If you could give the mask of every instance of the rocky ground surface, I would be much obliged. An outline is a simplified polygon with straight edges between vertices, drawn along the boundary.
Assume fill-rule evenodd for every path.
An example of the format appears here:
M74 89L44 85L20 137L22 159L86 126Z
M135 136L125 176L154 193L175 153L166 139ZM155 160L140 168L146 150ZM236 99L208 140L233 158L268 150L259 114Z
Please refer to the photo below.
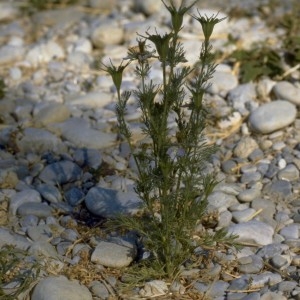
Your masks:
M299 198L300 140L300 120L298 110L300 103L299 71L293 71L289 80L281 79L274 81L266 77L256 82L240 84L235 67L221 60L206 98L212 112L213 125L207 132L208 139L221 147L213 157L208 167L216 173L220 182L209 198L209 209L218 212L217 228L227 228L229 232L239 235L238 241L244 246L239 252L231 250L214 253L214 259L191 270L185 270L179 280L172 283L156 280L132 289L131 294L121 295L118 288L124 268L136 259L136 242L133 237L105 232L101 227L102 221L117 212L134 213L140 209L141 201L133 192L135 176L127 145L118 139L115 112L115 90L110 78L94 66L99 57L106 62L110 56L114 62L126 56L127 48L136 44L136 32L143 33L156 27L163 32L168 31L169 15L159 1L132 1L128 0L104 1L90 0L87 5L66 6L28 14L21 11L19 2L0 2L0 73L6 85L0 104L0 237L2 277L0 281L2 289L8 294L19 288L22 273L27 278L39 274L20 295L18 299L46 300L69 299L75 300L104 299L186 299L269 300L300 299L300 202ZM246 48L258 41L270 41L280 47L283 31L271 31L262 19L252 9L248 16L228 19L216 26L213 42L214 48L230 52L236 46L227 43L229 33L237 40L239 47ZM187 14L182 35L182 39L190 64L196 62L202 39L198 24ZM128 117L136 140L141 138L137 101L131 99ZM219 1L201 2L201 12L209 14L208 8L225 16L231 8L219 5ZM130 67L124 76L123 89L135 89L138 84ZM158 64L154 65L150 77L156 82L162 82ZM13 252L20 261L4 272L5 266L12 262ZM285 1L286 7L281 7L277 13L285 13L289 2ZM243 1L245 5L254 5L256 1ZM0 299L12 299L5 295L0 295ZM10 260L5 263L4 252ZM236 1L229 2L236 8Z

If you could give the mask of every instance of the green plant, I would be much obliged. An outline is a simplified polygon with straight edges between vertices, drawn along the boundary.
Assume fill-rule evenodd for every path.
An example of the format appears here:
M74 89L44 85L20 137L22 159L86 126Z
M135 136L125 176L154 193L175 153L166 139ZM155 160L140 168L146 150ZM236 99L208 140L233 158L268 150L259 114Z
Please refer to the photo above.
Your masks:
M3 97L4 98L6 91L6 85L3 79L4 78L0 78L0 101Z
M233 52L230 57L236 62L240 62L240 69L239 76L242 83L248 82L253 80L254 81L258 79L263 76L268 76L272 78L282 75L284 71L283 72L282 64L280 56L276 51L264 46L262 47L257 47L250 50L239 49Z
M163 0L164 5L171 14L172 30L164 35L146 33L146 37L139 34L138 45L129 49L126 63L121 63L117 68L114 64L105 65L102 69L110 74L116 88L118 102L116 109L119 131L129 145L138 170L138 180L136 184L136 191L144 203L145 208L142 216L119 216L108 223L130 230L136 230L141 237L144 245L151 253L153 258L145 261L141 264L148 268L148 272L139 271L140 277L134 276L136 280L151 278L154 273L159 277L174 277L178 272L182 264L191 258L196 246L207 241L215 245L219 242L232 242L234 237L222 234L216 235L215 239L204 231L197 240L192 238L196 227L206 214L207 198L213 190L217 182L212 174L205 174L205 167L210 157L216 150L216 146L207 144L204 134L208 113L203 100L204 94L214 73L216 66L213 55L210 40L214 25L222 21L215 15L209 17L200 15L192 17L199 22L203 30L204 40L199 56L200 68L181 66L186 62L184 49L179 40L179 33L182 28L183 16L197 1L188 6L181 5L177 9L172 0L168 6ZM142 114L143 132L150 142L142 142L135 147L132 141L130 128L125 119L127 103L132 94L138 101ZM121 93L122 76L125 69L131 62L136 62L135 73L140 79L141 83L139 88L131 93L127 91ZM149 63L153 60L159 60L164 81L159 85L154 84L148 77L151 67ZM175 131L168 127L168 118L174 118L176 125ZM147 42L154 44L156 50L150 51ZM192 74L196 74L192 80L188 79Z
M36 280L39 275L40 269L40 265L37 263L26 263L24 259L27 255L26 251L23 251L12 246L5 245L0 250L0 299L11 300L20 299L18 298L21 294L25 295L30 289Z

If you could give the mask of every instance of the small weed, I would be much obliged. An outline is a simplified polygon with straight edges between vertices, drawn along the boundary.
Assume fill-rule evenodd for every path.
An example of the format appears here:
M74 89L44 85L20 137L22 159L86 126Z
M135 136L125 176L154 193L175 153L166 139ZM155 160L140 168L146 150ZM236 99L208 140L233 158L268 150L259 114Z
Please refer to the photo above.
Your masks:
M264 47L256 47L250 50L246 50L242 49L234 51L230 57L236 62L240 62L240 70L239 75L242 83L258 80L261 76L268 76L271 78L282 75L283 71L282 64L280 56L276 51L271 49L268 47L262 46Z
M4 78L0 78L0 100L3 99L6 93L6 85L3 79Z
M32 286L35 282L39 275L40 270L41 266L37 263L32 263L26 262L27 253L12 246L5 245L0 250L0 299L11 300L17 299L19 295L24 294L29 291Z
M199 14L192 17L199 23L204 35L204 41L199 54L199 64L195 67L188 67L183 65L186 61L184 48L179 39L179 33L182 28L183 16L197 1L193 2L190 6L185 6L183 1L177 9L172 0L169 6L162 1L171 16L172 30L161 35L157 33L151 35L148 31L143 35L139 34L136 46L129 48L127 58L118 67L112 64L103 66L103 70L110 74L116 88L118 102L116 109L119 131L128 144L136 164L139 178L136 184L136 192L143 201L144 209L142 216L119 216L115 219L109 221L108 225L121 229L134 230L139 233L142 243L151 254L149 258L131 269L132 274L128 276L137 282L156 277L163 277L174 278L178 276L180 268L194 253L194 249L199 245L210 244L217 248L219 243L230 243L234 242L234 237L226 235L226 231L221 231L213 235L209 234L204 230L195 240L193 237L196 227L206 215L207 199L217 183L214 174L205 174L205 168L212 154L216 151L216 147L207 143L204 133L209 115L203 98L216 67L210 39L215 25L223 20L216 15L209 17ZM136 98L142 113L143 132L150 142L142 142L137 146L132 143L130 127L125 120L127 103L131 96ZM126 91L121 93L122 76L124 71L132 62L136 62L135 73L140 80L140 85L138 89L132 92ZM160 62L162 77L162 84L154 84L148 77L151 67L151 63L156 60ZM177 128L171 132L168 123L169 118L174 118ZM196 74L194 78L190 81L190 74ZM155 47L150 48L150 44Z

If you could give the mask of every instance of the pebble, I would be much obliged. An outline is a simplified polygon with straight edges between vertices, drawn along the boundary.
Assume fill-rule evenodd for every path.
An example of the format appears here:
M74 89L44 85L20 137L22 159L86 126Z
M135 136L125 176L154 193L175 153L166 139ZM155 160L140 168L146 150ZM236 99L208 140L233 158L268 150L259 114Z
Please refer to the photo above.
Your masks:
M273 239L274 229L269 225L265 223L258 221L253 220L246 223L242 223L236 224L229 226L228 231L229 234L238 235L237 241L242 242L250 243L254 243L260 245L264 245L271 244Z
M75 146L80 148L103 149L112 146L116 143L116 135L111 133L102 132L96 129L90 128L89 123L85 119L77 118L72 118L62 123L55 124L54 128L59 130L63 138L67 140Z
M33 67L38 67L39 65L47 63L54 59L63 59L65 56L65 52L63 48L57 43L53 41L48 41L50 42L43 42L39 44L38 44L29 50L25 58L28 63Z
M278 179L282 180L293 181L297 180L299 177L299 171L297 167L293 164L290 164L288 165L279 171L277 175Z
M300 98L299 94L300 92L300 88L298 88L291 83L287 81L280 81L276 83L273 88L272 91L278 99L281 99L286 100L296 105L300 105Z
M249 119L249 123L252 129L257 132L264 134L270 133L274 131L278 130L287 126L294 122L296 117L296 109L294 105L287 101L277 100L263 105L259 107L251 113Z
M56 162L48 165L45 167L39 175L39 177L44 183L53 184L63 184L76 181L80 179L82 175L82 171L79 166L74 163L70 161L64 161Z
M240 140L235 147L233 152L236 157L243 158L247 158L254 150L258 148L258 144L257 143L253 138L249 137L245 137Z
M140 211L142 202L135 193L129 192L123 192L115 190L98 187L93 187L88 192L85 199L85 203L89 211L98 216L109 218L113 217L120 213L127 214L134 214Z
M119 0L108 1L88 0L84 9L74 5L40 11L25 16L14 2L0 3L1 39L0 54L1 76L5 82L5 95L0 102L0 247L11 245L28 252L28 259L46 265L31 292L31 299L106 299L118 290L120 276L105 274L105 279L91 278L92 272L80 282L62 277L62 268L72 266L82 270L82 263L93 264L100 276L105 268L126 268L140 257L140 241L135 234L129 241L116 232L107 232L86 237L84 229L99 223L104 218L113 218L118 214L133 214L143 212L143 202L134 192L137 168L132 161L129 147L117 133L115 112L116 94L111 78L93 66L101 56L109 65L109 58L117 62L125 58L128 47L136 45L136 34L155 33L155 27L162 35L170 30L166 9L161 1ZM185 296L187 285L215 300L232 299L256 300L263 299L300 299L297 278L299 272L300 260L296 254L299 248L300 202L296 199L300 188L299 183L300 151L299 121L296 108L299 104L299 77L296 71L284 80L274 80L266 76L255 82L241 84L232 64L225 60L216 69L205 97L212 112L214 128L219 149L212 159L208 169L213 170L220 181L208 198L208 210L218 214L216 229L209 229L210 233L222 228L238 235L242 250L236 254L229 248L223 253L214 250L214 256L221 256L228 264L234 263L234 274L241 278L234 278L223 271L224 266L216 262L190 271L182 266L183 282L152 279L132 291L139 297L168 297L170 292ZM212 43L214 50L231 53L237 45L227 43L230 34L243 47L250 47L252 42L270 40L281 43L284 32L270 30L250 1L241 1L241 5L254 13L244 18L236 17L216 25ZM186 14L180 38L186 50L187 66L191 66L198 61L203 40L198 21ZM141 115L136 98L132 94L125 120L132 130L135 143L143 138L139 120ZM134 68L133 63L124 71L122 90L133 90L140 84L133 74ZM155 83L161 84L162 74L159 61L153 65L148 78ZM199 3L201 14L227 16L219 9L203 9L206 3ZM290 275L290 280L271 269L267 273L264 269L265 262ZM204 267L210 279L205 283L198 279ZM32 24L40 29L35 35ZM173 129L174 117L168 125ZM231 0L226 5L235 6ZM190 13L198 13L195 7ZM149 42L149 51L154 48Z
M87 287L81 285L77 282L68 280L65 276L52 277L54 276L40 280L35 287L32 295L31 300L56 300L60 298L67 300L92 300L93 298Z
M143 297L151 297L151 298L165 295L168 291L168 287L164 281L160 280L153 280L148 282L147 282L144 287L140 290L139 294Z
M243 257L238 260L239 264L239 268L240 272L248 274L252 273L253 274L259 273L262 269L264 266L264 264L262 258L256 255L250 255L252 256Z
M10 200L9 212L14 215L15 215L17 211L20 206L26 203L40 203L41 201L41 197L39 193L33 189L26 189L26 190L18 192L14 195L12 197Z

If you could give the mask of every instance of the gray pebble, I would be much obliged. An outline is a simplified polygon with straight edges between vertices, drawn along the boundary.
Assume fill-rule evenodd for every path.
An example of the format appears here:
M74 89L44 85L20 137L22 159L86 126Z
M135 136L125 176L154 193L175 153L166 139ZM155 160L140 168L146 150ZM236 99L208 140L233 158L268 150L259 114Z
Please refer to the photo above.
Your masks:
M107 217L107 218L112 217L119 213L133 214L138 212L141 208L142 202L136 194L132 192L127 192L127 193L115 190L102 188L98 187L95 187L90 189L85 198L85 203L89 211L98 216Z
M260 172L249 172L242 174L242 175L240 179L240 182L246 184L253 182L255 182L260 181L262 176Z
M32 189L27 189L20 192L18 192L12 197L10 201L9 212L14 215L16 214L17 210L22 204L29 203L39 203L41 202L41 198L40 194L36 191Z
M243 191L239 193L237 197L239 201L244 202L250 202L254 200L256 198L260 196L261 192L259 189L255 188L251 188Z
M228 229L228 233L238 235L237 241L249 243L254 243L260 245L266 245L272 243L273 236L274 232L274 229L269 225L265 223L258 221L250 221L246 223L242 223L231 225Z
M112 19L108 18L103 18L98 26L94 28L92 32L91 33L91 39L94 46L98 48L102 48L106 45L111 44L119 44L123 41L124 30L122 26Z
M268 259L274 257L272 256L280 255L285 249L286 251L288 247L286 245L277 243L272 243L274 244L270 244L266 245L260 249L258 250L257 255L258 255L264 258L264 259Z
M238 268L240 272L248 274L250 273L254 273L255 274L260 272L264 266L264 262L263 262L262 258L256 255L253 255L244 257L238 259L238 264L239 262Z
M18 234L14 233L9 230L5 228L0 228L0 247L2 247L6 245L11 245L16 247L17 249L26 250L30 247L31 243L27 238Z
M98 281L95 281L91 283L89 287L90 290L93 294L93 296L98 297L100 298L98 299L108 299L109 297L109 293L107 289L104 284Z
M232 218L234 222L239 223L245 222L249 221L256 211L254 209L250 208L247 209L239 211L236 211L232 212Z
M64 193L64 196L69 205L74 206L76 206L83 202L85 197L85 193L80 189L76 187L72 187Z
M283 180L291 181L295 181L295 180L299 179L299 171L297 167L293 164L288 164L285 168L279 171L277 175L278 179Z
M297 282L293 281L283 281L278 284L278 290L282 292L290 292L295 289L298 285Z
M261 293L255 292L251 292L251 293L243 297L242 300L259 300L261 299L260 294Z
M24 203L19 206L17 210L17 214L21 216L34 215L40 218L45 218L52 215L53 211L53 210L51 207L44 203Z
M294 105L289 102L281 100L277 100L266 104L264 104L251 113L249 119L250 126L256 131L261 133L266 134L285 127L291 124L295 120L296 116L296 109Z
M134 259L136 254L136 250L133 245L130 249L128 246L122 246L115 243L107 242L102 240L96 247L93 252L91 256L91 260L93 263L100 264L107 267L120 268L128 266Z
M96 170L97 169L99 168L102 162L102 156L99 150L93 149L88 149L84 148L86 149L77 149L75 153L74 154L74 159L77 164L82 167L85 166L87 166Z
M272 91L278 99L283 99L288 101L296 105L300 105L300 88L297 87L291 83L287 81L280 81L276 83L272 90Z
M79 166L74 163L70 161L60 161L46 166L39 176L39 177L43 182L51 184L64 184L69 182L73 182L80 179L82 175L82 171L79 167Z
M278 292L273 292L269 291L265 293L264 293L260 299L263 300L270 300L268 299L277 300L287 300L287 298L283 295L278 294Z
M280 255L277 255L273 256L270 260L270 262L276 269L281 270L282 270L288 267L289 266L289 262L285 256Z
M251 286L253 289L260 288L264 287L267 283L268 284L271 286L276 284L282 281L281 275L276 273L266 272L264 272L260 274L255 274L252 276L251 276L253 280L252 281Z
M114 145L116 141L116 134L104 132L91 128L89 123L85 119L79 118L70 118L70 119L62 123L55 124L55 128L57 128L61 133L63 138L64 138L74 145L80 148L103 149Z
M227 174L235 174L237 171L237 163L233 160L229 159L231 160L227 160L221 163L223 164L221 166L223 171Z
M256 141L253 138L249 137L243 137L237 144L233 152L236 157L242 158L246 158L256 149L258 149L258 145Z
M265 192L273 194L276 194L280 196L286 197L292 195L292 187L291 183L285 180L274 180L270 185L266 185L263 190Z
M59 299L70 300L93 300L92 296L87 287L81 285L77 282L68 280L65 276L59 276L57 277L48 277L39 281L39 282L35 287L32 294L31 300L55 300Z
M78 233L75 230L71 229L66 229L60 234L62 235L60 235L62 239L67 240L65 241L75 242L79 237Z
M232 205L235 204L239 203L234 195L227 194L222 192L214 191L208 197L208 203L212 206L216 208L227 208Z
M299 237L300 224L292 224L290 225L289 225L280 230L280 235L281 235L286 239L298 239Z
M17 145L22 152L29 153L37 153L41 154L50 151L57 153L61 153L65 151L66 147L58 137L48 131L44 129L38 128L25 128L22 137L17 141Z
M62 201L62 196L58 188L53 185L47 184L41 184L36 187L36 188L42 196L45 199L51 203L56 203L60 201Z

